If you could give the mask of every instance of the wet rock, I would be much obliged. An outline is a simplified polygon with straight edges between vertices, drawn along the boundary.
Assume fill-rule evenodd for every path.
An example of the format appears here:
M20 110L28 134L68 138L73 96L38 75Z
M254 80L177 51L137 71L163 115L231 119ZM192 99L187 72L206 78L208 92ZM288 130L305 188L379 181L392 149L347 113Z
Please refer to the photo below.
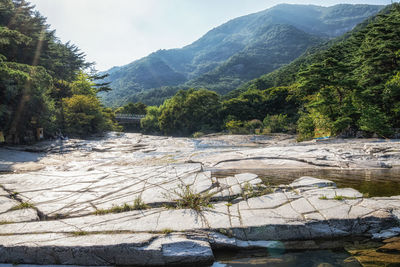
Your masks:
M322 179L318 179L313 177L302 177L298 179L297 179L292 183L288 186L294 188L320 188L327 187L331 186L336 187L336 184L331 181Z
M373 239L381 240L384 239L388 239L393 237L398 236L400 235L400 227L392 227L394 228L387 229L378 233L373 234Z
M397 253L399 244L398 246L397 240L393 240L393 242L388 242L386 245L382 246L382 244L370 242L366 243L356 244L350 247L345 248L352 256L356 258L359 263L363 266L400 266L400 253Z
M209 243L205 241L193 240L189 240L183 237L182 238L164 237L164 240L162 240L162 255L165 262L164 264L206 264L211 264L214 260L214 256Z
M384 240L385 245L382 246L377 249L378 252L395 253L400 255L400 237L395 237L388 239Z

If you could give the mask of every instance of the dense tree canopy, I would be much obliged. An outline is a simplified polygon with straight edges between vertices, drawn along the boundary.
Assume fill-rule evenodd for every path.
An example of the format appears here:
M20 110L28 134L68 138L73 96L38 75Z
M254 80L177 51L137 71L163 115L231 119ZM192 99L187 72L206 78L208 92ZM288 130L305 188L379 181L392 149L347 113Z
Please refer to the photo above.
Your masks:
M12 141L21 141L27 138L31 140L36 128L45 128L46 135L52 135L59 129L63 131L73 133L69 128L72 124L63 120L71 115L74 109L69 110L69 114L64 114L63 103L68 103L73 99L77 99L76 95L83 95L90 96L92 108L96 108L101 118L103 109L97 99L96 94L100 87L103 91L107 85L99 85L94 83L95 77L84 73L92 64L86 62L84 54L75 46L68 43L64 44L59 41L46 23L46 19L39 14L29 2L22 0L0 0L0 130ZM92 125L91 131L78 133L86 134L110 128L103 125L111 122L103 117L103 124Z
M241 120L248 120L252 118L261 118L262 113L271 115L271 108L285 107L274 114L284 114L290 117L299 117L298 124L298 131L301 139L334 135L354 136L360 129L366 135L374 133L382 137L390 137L396 128L400 128L399 117L399 92L400 50L400 4L392 4L377 15L357 27L350 33L314 50L281 69L257 79L231 94L232 98L225 102L224 106L228 113ZM286 97L282 97L278 102L263 102L260 106L258 98L245 98L246 95L262 94L262 92L273 92L280 88L288 88ZM239 104L245 106L246 112L233 108Z
M203 89L197 90L190 89L185 91L183 90L179 91L174 97L165 101L161 108L161 113L159 119L160 130L166 134L173 134L184 135L191 134L197 131L203 131L216 130L220 127L221 121L220 113L221 107L221 103L220 98L217 93Z

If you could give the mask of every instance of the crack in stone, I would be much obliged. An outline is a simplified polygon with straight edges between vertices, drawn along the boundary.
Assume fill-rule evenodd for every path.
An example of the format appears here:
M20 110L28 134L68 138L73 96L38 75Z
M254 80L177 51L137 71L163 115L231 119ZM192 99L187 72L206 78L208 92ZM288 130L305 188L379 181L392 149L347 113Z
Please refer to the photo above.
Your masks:
M241 215L239 205L237 205L237 210L239 217L238 215L239 219L240 226L243 226L244 225L242 216Z
M299 212L293 207L292 202L287 195L286 192L283 192L284 195L288 201L288 203L295 213L299 214L305 222L306 220L306 219L304 215L302 215L304 214Z
M318 210L311 202L306 196L303 196L303 197L312 207L317 213L321 215L321 217L323 217L326 221L327 219L327 217Z
M5 187L2 185L0 185L1 188L9 194L10 195L6 196L7 198L12 199L22 204L24 203L23 198L22 200L19 196L18 198L18 194L14 194L11 190L9 190ZM45 220L47 219L47 215L40 211L37 207L33 206L34 207L29 208L35 210L40 221L41 220ZM8 212L11 210L7 211Z
M159 220L161 216L161 212L159 212L156 222L156 226L154 230L158 228L159 222Z
M230 206L227 206L228 215L230 227L233 227L232 222L232 216L230 210Z
M262 156L258 157L253 157L238 159L230 159L219 161L211 166L215 167L221 163L232 162L242 161L253 160L262 160L266 159L277 160L289 160L296 161L319 167L343 167L341 166L331 164L317 163L303 159L288 157L269 157Z

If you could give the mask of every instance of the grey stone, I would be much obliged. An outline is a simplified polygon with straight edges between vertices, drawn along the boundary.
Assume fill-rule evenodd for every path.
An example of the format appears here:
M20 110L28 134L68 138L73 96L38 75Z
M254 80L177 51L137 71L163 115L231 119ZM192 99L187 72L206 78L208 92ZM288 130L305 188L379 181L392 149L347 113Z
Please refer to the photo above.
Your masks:
M160 265L176 263L209 263L213 261L213 254L208 242L188 239L183 236L172 235L170 236L160 236L148 234L121 234L111 235L68 236L61 234L41 234L39 235L27 235L20 238L16 241L15 238L8 236L1 236L0 241L2 245L0 248L0 262L15 262L27 264L51 264L102 265Z
M378 233L373 234L372 237L374 239L380 240L387 239L400 235L400 227L392 227L394 228L387 229L382 231Z
M302 177L297 179L289 185L289 187L296 188L320 188L327 187L331 186L336 187L336 184L333 182L328 180L313 178L315 177Z
M374 142L366 140L333 139L322 142L309 142L297 143L293 137L265 137L262 143L256 143L248 136L213 136L200 139L203 149L198 149L192 139L149 136L138 134L111 134L102 139L90 140L71 140L53 143L49 142L23 148L48 153L42 154L13 150L11 159L6 162L1 156L9 153L0 147L0 164L19 172L0 174L0 261L33 264L149 265L182 263L188 265L193 263L208 264L213 260L211 248L279 248L283 242L296 242L300 240L327 239L358 236L385 236L396 233L400 214L400 196L364 199L359 191L348 188L339 188L331 181L309 177L301 177L289 185L279 187L276 192L255 197L253 193L262 188L262 181L256 174L242 173L227 177L213 178L208 168L258 169L263 168L380 168L387 166L400 167L400 142ZM177 199L196 196L208 197L208 193L212 194L212 207L198 207L194 209L168 209L163 205L174 205ZM32 203L38 209L10 210L21 201ZM147 210L130 210L139 199L149 206ZM18 200L11 199L8 192L18 191ZM319 248L314 241L313 249ZM106 214L95 216L94 212Z
M220 248L236 248L236 240L235 238L231 238L227 236L217 232L213 232L209 233L209 240L212 247L217 249Z
M162 254L166 264L197 264L201 263L203 264L212 263L214 260L214 256L209 243L204 241L194 240L189 240L185 238L180 238L182 239L175 238L165 237L163 241L162 248Z
M38 221L39 219L37 212L33 209L23 209L19 210L11 211L4 213L0 214L0 222L6 223L17 222L21 222Z

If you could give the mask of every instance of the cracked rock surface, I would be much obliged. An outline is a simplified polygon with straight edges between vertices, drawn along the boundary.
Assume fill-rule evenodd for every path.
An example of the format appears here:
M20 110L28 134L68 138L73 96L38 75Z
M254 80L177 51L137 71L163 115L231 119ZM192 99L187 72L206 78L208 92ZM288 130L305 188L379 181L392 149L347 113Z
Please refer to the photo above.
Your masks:
M3 171L16 171L0 174L0 263L100 265L118 265L207 264L213 261L213 249L228 248L276 247L296 241L327 240L349 237L366 237L397 236L400 217L400 196L367 198L352 188L338 188L333 181L303 176L288 185L273 188L266 186L256 174L242 173L225 177L213 177L210 168L237 168L250 169L255 164L258 168L301 167L328 168L332 167L353 168L396 168L400 161L400 143L375 140L336 140L326 143L295 143L291 136L282 136L274 138L217 136L200 139L158 137L135 134L110 135L106 138L87 141L46 142L32 146L0 149L0 165ZM204 205L188 206L179 203L185 199L194 204L198 200L206 200Z

